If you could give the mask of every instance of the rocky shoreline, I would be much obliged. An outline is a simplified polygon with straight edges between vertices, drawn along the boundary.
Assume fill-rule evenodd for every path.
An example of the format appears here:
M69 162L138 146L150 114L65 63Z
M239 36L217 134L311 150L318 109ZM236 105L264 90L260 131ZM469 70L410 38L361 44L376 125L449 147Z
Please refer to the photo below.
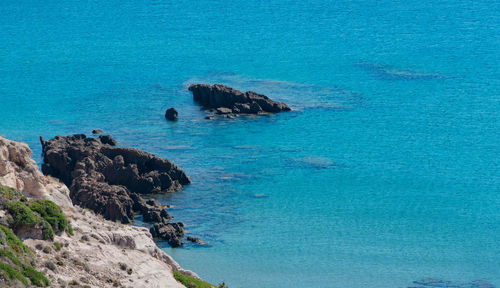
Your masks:
M56 178L42 175L31 155L31 149L24 143L12 141L0 136L0 229L0 287L47 286L64 287L185 287L174 278L175 272L191 279L200 279L195 273L183 269L168 255L157 247L148 229L143 227L138 227L104 219L104 215L99 215L88 209L73 204L70 198L70 189ZM78 153L83 151L76 148L68 156ZM31 258L29 263L17 259ZM182 183L188 180L179 176ZM44 233L47 228L54 233ZM76 135L75 139L87 139ZM22 253L16 246L25 249ZM175 170L176 165L167 171ZM9 240L5 243L5 234ZM96 144L93 140L87 141ZM80 147L75 144L74 148ZM29 219L40 219L35 221Z
M70 197L74 204L91 210L109 220L120 221L125 224L133 222L134 214L139 212L143 217L144 221L154 224L151 230L151 234L168 242L170 246L175 247L183 245L184 231L184 223L170 223L172 218L165 209L166 207L153 199L146 199L142 196L163 192L175 192L191 182L188 176L172 162L137 149L116 147L116 142L110 135L102 135L96 138L87 137L84 133L66 136L57 136L47 141L41 137L43 156L42 170L44 174L57 178L68 186L70 191Z

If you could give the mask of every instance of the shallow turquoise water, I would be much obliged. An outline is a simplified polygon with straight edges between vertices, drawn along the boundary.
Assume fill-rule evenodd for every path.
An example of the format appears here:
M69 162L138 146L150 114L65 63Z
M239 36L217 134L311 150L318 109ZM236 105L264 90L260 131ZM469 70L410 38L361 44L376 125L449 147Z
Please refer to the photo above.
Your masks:
M407 287L412 281L430 277L464 282L481 279L500 284L500 157L500 113L500 36L499 4L494 1L449 1L444 3L396 1L272 1L66 1L1 1L0 10L0 134L30 144L36 160L41 161L38 137L86 132L99 128L109 132L123 145L140 148L177 162L191 177L194 183L178 193L159 198L176 206L169 212L189 225L188 230L211 244L207 247L164 248L182 265L215 284L224 280L233 287ZM206 121L185 87L194 82L221 82L243 90L252 89L291 104L295 111L267 117ZM177 107L181 120L170 124L162 118L166 107Z

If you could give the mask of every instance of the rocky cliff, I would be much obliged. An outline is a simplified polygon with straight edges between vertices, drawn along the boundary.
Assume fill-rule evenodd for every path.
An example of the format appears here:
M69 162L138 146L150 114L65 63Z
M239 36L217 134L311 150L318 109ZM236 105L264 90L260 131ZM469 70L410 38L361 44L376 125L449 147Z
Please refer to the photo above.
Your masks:
M6 186L12 187L21 192L26 196L37 198L49 199L57 203L62 206L72 206L72 202L69 198L69 191L67 187L54 178L45 176L39 171L35 161L31 158L32 152L28 145L24 143L12 141L0 135L0 183Z

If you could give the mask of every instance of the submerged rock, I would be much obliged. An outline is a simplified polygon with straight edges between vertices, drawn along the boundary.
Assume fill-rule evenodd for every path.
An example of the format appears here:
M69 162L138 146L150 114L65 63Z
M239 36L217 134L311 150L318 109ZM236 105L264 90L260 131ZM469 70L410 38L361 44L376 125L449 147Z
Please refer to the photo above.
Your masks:
M188 90L192 91L194 100L207 108L215 109L215 113L219 115L234 116L238 116L238 114L278 113L284 111L289 111L292 109L284 103L274 101L267 96L250 91L244 93L240 91L224 85L218 84L211 85L207 84L194 84L189 86Z
M105 132L103 130L99 129L94 129L92 132L92 134L97 135L102 134Z
M187 241L189 241L195 243L199 245L205 245L207 244L200 239L201 238L191 236L187 236Z
M132 222L135 212L141 213L146 221L163 224L167 223L171 218L165 210L165 206L154 200L146 200L140 195L161 192L175 192L191 182L189 177L172 162L137 149L131 148L114 147L107 137L89 138L82 134L77 134L64 137L58 136L46 142L41 136L43 156L42 170L44 174L50 175L58 178L70 187L70 196L74 204L90 209L110 220L126 223Z
M178 113L175 108L170 108L168 109L167 109L165 114L165 118L170 121L177 121L178 119Z
M497 287L488 281L478 280L466 283L455 282L451 281L447 281L439 279L427 278L429 279L418 280L420 281L414 281L412 286L407 287L410 288L440 288L444 287L455 288L493 288Z

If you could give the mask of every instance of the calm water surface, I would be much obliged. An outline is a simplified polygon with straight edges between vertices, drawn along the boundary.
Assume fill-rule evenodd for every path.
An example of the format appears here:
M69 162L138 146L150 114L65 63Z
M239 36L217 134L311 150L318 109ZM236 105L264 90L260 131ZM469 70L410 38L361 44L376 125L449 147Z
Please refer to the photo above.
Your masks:
M183 266L215 284L223 280L233 287L408 287L413 281L429 277L464 282L481 279L500 286L500 113L500 5L495 1L301 1L92 1L45 1L3 0L0 6L0 134L31 145L36 161L41 162L39 138L88 132L97 127L111 133L121 145L140 148L174 161L190 175L194 183L176 194L159 196L161 201L175 205L169 212L188 225L188 233L209 242L208 247L163 248ZM207 121L185 87L196 82L223 83L243 90L251 89L290 104L295 111L278 115ZM176 106L181 120L168 124L163 117L165 109Z

